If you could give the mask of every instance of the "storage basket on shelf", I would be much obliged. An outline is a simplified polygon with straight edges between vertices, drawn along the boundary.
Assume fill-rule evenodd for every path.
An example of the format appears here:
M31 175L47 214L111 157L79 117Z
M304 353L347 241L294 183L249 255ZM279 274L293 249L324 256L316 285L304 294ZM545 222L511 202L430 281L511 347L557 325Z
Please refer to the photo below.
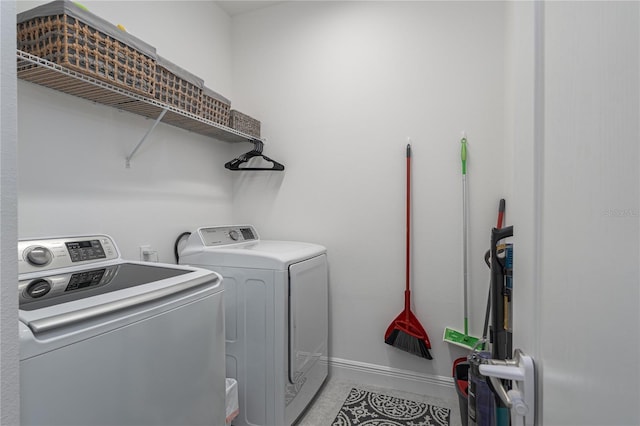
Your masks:
M200 106L200 116L205 119L221 125L228 126L230 106L230 101L216 92L204 86L202 92Z
M156 57L155 48L68 0L57 0L17 14L17 48L22 51L39 57L85 75L145 96L153 96L155 87Z
M247 115L236 110L231 110L229 120L229 127L233 129L249 135L254 137L260 138L260 121L257 120Z
M162 57L157 56L156 78L155 99L166 104L199 116L201 94L204 86L203 80Z

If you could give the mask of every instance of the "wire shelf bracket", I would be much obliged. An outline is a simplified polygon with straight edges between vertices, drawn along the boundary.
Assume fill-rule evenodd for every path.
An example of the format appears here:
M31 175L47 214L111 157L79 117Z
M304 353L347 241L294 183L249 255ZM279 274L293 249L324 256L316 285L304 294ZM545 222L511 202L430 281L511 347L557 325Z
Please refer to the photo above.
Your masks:
M160 114L146 133L130 154L130 155L126 157L125 164L126 162L126 168L130 168L130 162L133 157L141 146L142 146L149 136L160 122L161 122L168 110L168 108L164 108Z

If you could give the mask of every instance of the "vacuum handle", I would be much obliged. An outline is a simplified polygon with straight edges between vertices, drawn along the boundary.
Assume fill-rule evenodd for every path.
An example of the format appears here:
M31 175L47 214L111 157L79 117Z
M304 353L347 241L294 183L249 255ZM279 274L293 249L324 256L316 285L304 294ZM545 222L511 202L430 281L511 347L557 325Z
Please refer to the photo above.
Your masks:
M496 228L498 229L502 228L504 215L505 211L505 199L501 199L499 203L498 215L497 224Z

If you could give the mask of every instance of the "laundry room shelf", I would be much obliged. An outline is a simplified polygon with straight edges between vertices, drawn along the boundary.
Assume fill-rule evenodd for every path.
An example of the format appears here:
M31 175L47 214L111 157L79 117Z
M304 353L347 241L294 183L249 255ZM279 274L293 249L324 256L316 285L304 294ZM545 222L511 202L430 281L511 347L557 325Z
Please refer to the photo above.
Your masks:
M22 51L17 50L17 74L18 78L75 96L156 120L160 122L166 123L179 128L227 142L252 142L258 138L238 131L174 107L109 84L66 68L54 63Z

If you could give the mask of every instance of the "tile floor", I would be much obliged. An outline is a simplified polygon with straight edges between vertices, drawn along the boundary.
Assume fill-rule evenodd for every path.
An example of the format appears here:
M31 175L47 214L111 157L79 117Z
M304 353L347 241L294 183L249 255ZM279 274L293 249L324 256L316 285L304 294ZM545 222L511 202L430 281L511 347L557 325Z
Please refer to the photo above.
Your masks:
M450 426L461 426L458 396L452 388L452 399L446 399L434 398L402 391L360 384L355 382L329 378L310 406L299 420L296 426L330 426L343 404L352 387L358 388L401 398L422 402L429 404L451 409L450 420Z

